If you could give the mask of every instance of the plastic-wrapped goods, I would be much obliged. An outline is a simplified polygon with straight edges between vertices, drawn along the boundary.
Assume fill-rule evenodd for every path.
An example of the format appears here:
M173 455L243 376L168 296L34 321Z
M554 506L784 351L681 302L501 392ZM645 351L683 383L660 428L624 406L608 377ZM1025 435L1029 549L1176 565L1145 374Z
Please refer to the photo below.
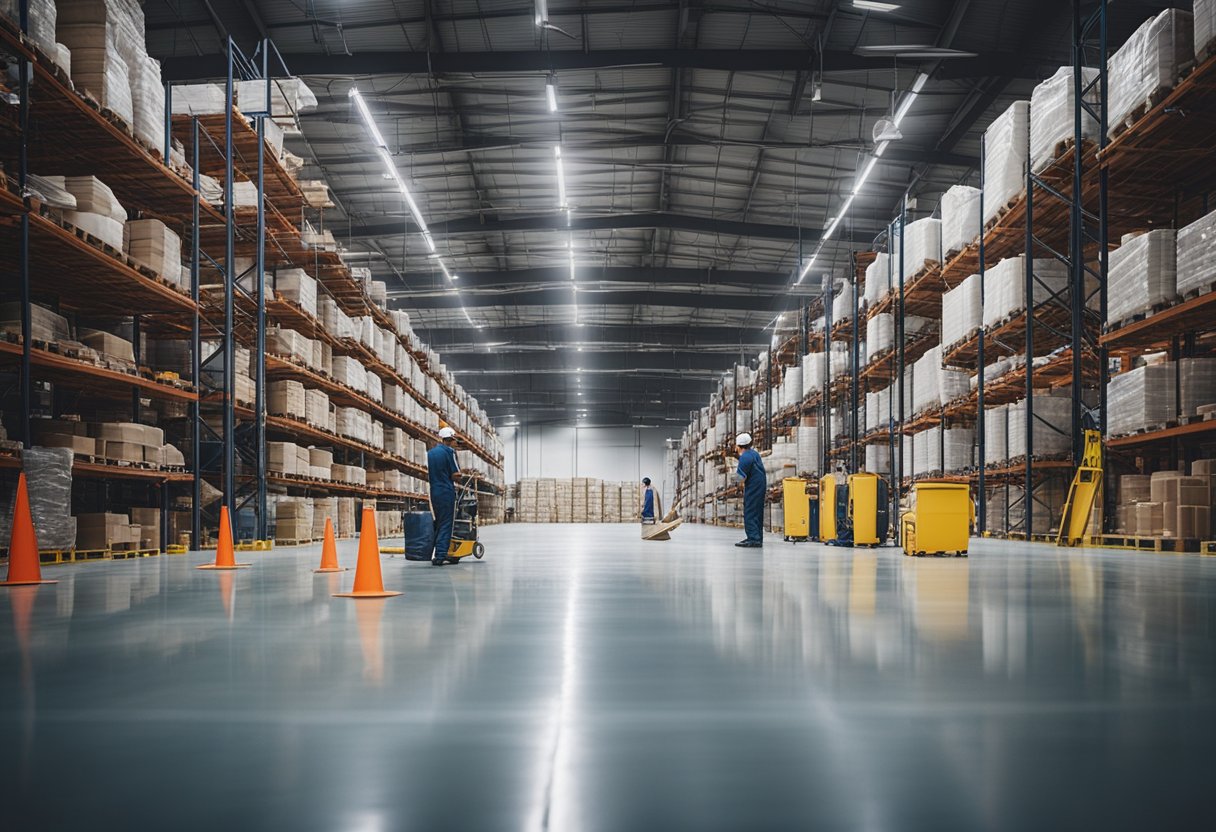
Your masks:
M329 397L325 392L308 388L305 392L305 421L312 426L324 429L328 427Z
M269 83L269 112L278 121L315 108L318 102L315 95L302 79L296 77L271 79ZM244 112L267 112L267 82L264 80L236 81L234 93L237 105Z
M172 114L177 115L195 115L222 114L225 110L226 95L224 85L212 83L198 83L200 84L174 85L172 89Z
M1030 106L1029 101L1017 101L991 123L984 135L984 206L983 217L985 225L1001 214L1006 205L1024 191L1029 136Z
M916 414L936 409L968 393L969 377L967 371L943 367L941 346L937 345L929 350L913 364L912 399L912 413Z
M981 190L963 185L955 185L948 189L941 198L941 250L946 258L964 249L979 236L981 228L980 205Z
M942 221L935 218L922 218L906 225L904 229L903 242L903 275L905 282L909 280L931 264L941 263Z
M1047 457L1067 454L1071 449L1072 436L1071 429L1072 402L1070 397L1041 395L1035 395L1032 400L1033 426L1032 444L1034 457ZM1027 427L1027 400L1023 399L1008 406L1008 454L1012 461L1028 456Z
M1040 172L1056 158L1056 147L1061 142L1073 139L1075 134L1075 114L1074 71L1071 65L1059 69L1053 76L1036 86L1032 93L1030 111L1030 157L1034 172ZM1098 122L1086 111L1082 113L1082 135L1086 138L1096 138L1099 132ZM1097 76L1097 69L1085 67L1083 71L1083 83L1087 85ZM1097 91L1093 89L1090 98L1092 104Z
M160 62L146 54L137 54L131 63L131 92L133 112L132 128L136 136L154 149L158 156L163 157L165 137L164 113L165 109L165 89L162 82Z
M317 282L302 269L296 268L278 270L273 276L274 289L280 296L293 303L311 315L317 315Z
M877 303L889 293L891 286L889 256L886 252L879 252L873 262L867 266L865 273L865 284L863 290L864 306L871 306Z
M55 0L28 0L28 36L44 53L56 58L56 36L57 10ZM19 28L19 0L0 0L0 15L9 19L14 29Z
M1108 133L1113 137L1125 122L1133 118L1139 109L1155 95L1173 88L1179 77L1182 66L1194 58L1194 31L1192 14L1178 9L1166 9L1140 26L1108 60Z
M985 327L991 328L1024 311L1026 306L1024 254L1003 260L985 273L985 293L983 307L983 322ZM1067 268L1056 259L1040 259L1034 261L1034 271L1037 279L1033 282L1032 303L1036 306L1048 300L1052 294L1067 288L1069 281Z
M1177 231L1176 273L1177 294L1185 297L1192 293L1207 294L1216 282L1216 210Z
M1198 407L1216 403L1216 358L1186 358L1178 361L1179 397L1179 409L1182 416L1194 416Z
M1009 448L1009 411L1010 405L1001 405L993 408L986 408L984 412L985 440L984 445L984 464L988 466L999 465L1007 461L1010 457Z
M841 288L831 300L831 320L833 328L845 321L851 320L853 313L854 296L852 283L846 280L842 282Z
M810 475L817 475L821 469L822 455L819 427L802 425L795 428L797 453L797 470L799 474Z
M889 476L891 471L890 448L889 443L870 444L865 446L865 471Z
M1176 418L1176 369L1173 362L1164 362L1159 364L1141 366L1124 373L1111 377L1107 385L1107 436L1114 437L1130 434L1140 430L1162 426Z
M867 433L887 428L891 420L890 406L891 402L891 389L888 387L866 394L865 422Z
M894 347L894 316L890 313L882 312L870 317L866 324L866 333L867 355L876 357Z
M1216 0L1194 0L1193 7L1193 38L1194 54L1198 63L1202 62L1211 54L1216 37Z
M981 299L981 277L977 274L967 278L955 288L944 293L942 301L941 346L947 350L969 339L980 327L983 315Z
M783 383L784 406L789 407L801 401L803 388L802 377L802 370L800 366L792 366L786 368Z
M974 466L975 438L975 429L968 427L955 427L945 429L943 437L941 469L943 473L955 473L969 470Z
M1124 236L1121 245L1109 254L1108 281L1108 324L1122 323L1136 314L1149 311L1157 304L1172 302L1177 299L1177 232L1172 229L1157 229L1142 234Z
M934 426L918 434L918 441L916 450L918 459L918 473L924 475L940 475L942 462L942 435L940 426Z
M120 224L127 222L127 212L107 185L95 176L73 176L63 177L49 176L47 180L60 185L76 199L76 211L105 216Z
M76 543L76 518L70 514L74 449L66 447L31 447L22 451L22 464L26 477L31 512L39 550L64 550L73 548ZM0 508L0 540L9 541L15 501L15 487Z
M117 33L112 20L102 23L66 24L60 23L56 28L57 36L72 54L71 78L75 86L97 100L102 107L111 111L129 126L133 123L133 108L130 66L116 45Z

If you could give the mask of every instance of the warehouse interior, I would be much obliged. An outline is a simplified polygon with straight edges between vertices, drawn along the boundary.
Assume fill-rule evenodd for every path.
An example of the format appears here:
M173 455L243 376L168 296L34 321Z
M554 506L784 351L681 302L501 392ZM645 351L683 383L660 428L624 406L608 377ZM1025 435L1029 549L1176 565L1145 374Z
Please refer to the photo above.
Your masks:
M0 0L0 621L0 818L8 829L204 828L385 829L1205 828L1216 730L1216 234L1216 0L306 0Z

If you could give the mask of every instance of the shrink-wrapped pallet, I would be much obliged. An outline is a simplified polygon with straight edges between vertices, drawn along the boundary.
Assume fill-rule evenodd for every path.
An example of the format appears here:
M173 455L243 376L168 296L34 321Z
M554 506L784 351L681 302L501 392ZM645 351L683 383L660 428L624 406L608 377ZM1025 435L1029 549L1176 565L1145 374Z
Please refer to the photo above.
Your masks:
M1183 66L1194 57L1194 32L1192 13L1177 9L1167 9L1143 23L1107 61L1108 89L1107 119L1109 135L1114 136L1130 121L1139 115L1148 103L1175 86Z
M1176 287L1178 295L1185 297L1192 294L1207 294L1216 282L1216 210L1177 231Z
M318 102L315 95L303 80L297 77L273 78L269 80L269 88L266 80L237 81L234 86L234 96L241 111L247 113L268 113L278 121L291 121L291 117L316 108Z
M802 400L803 387L802 376L802 370L800 366L792 366L785 369L785 376L783 380L783 390L785 398L785 406L790 406L796 404Z
M1071 423L1072 401L1070 397L1041 395L1035 395L1031 400L1031 410L1033 415L1031 443L1027 442L1028 413L1027 400L1023 399L1010 405L1008 413L1008 446L1009 458L1015 460L1028 456L1039 457L1057 456L1068 453L1071 449L1072 437ZM1032 446L1033 454L1027 452Z
M884 476L889 476L891 472L890 444L885 443L870 444L865 446L865 471L880 474Z
M903 277L906 282L930 265L939 263L941 259L942 229L942 221L935 218L922 218L906 225L903 232L902 251Z
M871 306L877 303L890 292L891 284L889 254L880 251L876 256L875 260L866 267L863 297L866 306Z
M279 269L271 278L273 287L277 294L290 301L311 315L317 316L317 282L302 269L297 268Z
M165 137L165 89L162 79L160 62L141 51L129 60L133 117L132 127L136 136L153 148L159 157L163 157Z
M983 415L985 421L984 464L988 466L1001 465L1009 459L1009 405L1001 405L996 407L986 408Z
M799 474L811 476L817 475L821 469L822 453L819 428L815 426L801 425L795 428L797 455L797 470Z
M983 218L985 225L1001 214L1007 204L1024 191L1029 137L1029 115L1030 105L1028 101L1017 101L991 123L984 135L984 205Z
M894 317L891 313L881 312L868 319L866 325L866 340L868 356L876 357L889 350L894 346Z
M968 427L953 427L945 429L942 439L942 459L941 470L945 473L956 473L970 470L974 465L975 439L975 429Z
M39 550L68 550L76 545L77 520L69 513L71 508L73 449L66 447L30 447L21 452L22 467L26 475L29 500ZM16 491L15 486L0 507L0 539L7 542L10 538Z
M845 321L851 320L853 314L854 296L852 282L842 281L840 289L831 300L831 323L833 328Z
M1172 302L1177 299L1177 232L1172 229L1157 229L1142 234L1124 236L1121 245L1109 254L1108 279L1108 324L1119 324L1138 314L1150 311L1157 305Z
M1141 366L1112 377L1107 384L1107 435L1113 437L1122 436L1146 429L1163 426L1176 417L1176 369L1172 361L1158 364Z
M942 432L940 426L935 426L917 434L919 440L917 445L918 471L919 475L937 475L941 473L942 463Z
M1035 87L1032 93L1030 111L1030 157L1033 170L1040 172L1056 158L1056 148L1061 142L1070 141L1075 137L1075 117L1074 70L1071 65L1061 68L1052 76ZM1082 110L1082 134L1084 138L1096 138L1100 129L1098 123L1088 111ZM1087 85L1097 77L1098 69L1086 67L1083 71L1083 84ZM1097 92L1095 88L1090 91L1089 100L1091 104L1095 103Z
M1216 403L1216 358L1186 358L1178 361L1178 379L1179 385L1178 404L1181 415L1185 417L1195 416L1198 407Z
M132 73L127 58L117 44L121 37L118 22L112 16L101 22L57 24L56 36L70 51L72 58L71 64L72 80L76 88L95 99L101 107L112 112L128 125L133 124Z
M1212 54L1214 45L1216 45L1216 0L1194 0L1193 7L1193 37L1194 53L1197 63L1201 63Z
M1024 254L1003 260L985 273L985 292L983 304L983 325L991 329L1026 310L1026 279ZM1064 291L1070 282L1067 268L1056 259L1034 259L1034 273L1036 278L1032 284L1032 302L1035 307L1051 298L1054 293Z
M956 185L949 188L941 197L941 248L945 259L962 250L977 238L981 231L980 198L982 193L979 189L964 185Z
M968 339L979 329L983 316L981 293L981 277L977 274L967 278L955 288L944 293L942 300L941 344L944 349L948 349Z
M221 114L225 111L226 94L223 84L209 83L173 85L171 101L173 115L198 115Z

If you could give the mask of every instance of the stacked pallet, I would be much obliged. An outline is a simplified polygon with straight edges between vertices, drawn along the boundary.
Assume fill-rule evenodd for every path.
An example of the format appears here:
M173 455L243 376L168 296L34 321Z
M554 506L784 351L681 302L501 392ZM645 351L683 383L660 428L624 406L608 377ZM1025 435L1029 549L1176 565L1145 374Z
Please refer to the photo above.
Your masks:
M636 522L640 516L641 498L641 486L631 483L604 481L592 478L526 478L520 480L512 490L515 521L529 523L607 523Z

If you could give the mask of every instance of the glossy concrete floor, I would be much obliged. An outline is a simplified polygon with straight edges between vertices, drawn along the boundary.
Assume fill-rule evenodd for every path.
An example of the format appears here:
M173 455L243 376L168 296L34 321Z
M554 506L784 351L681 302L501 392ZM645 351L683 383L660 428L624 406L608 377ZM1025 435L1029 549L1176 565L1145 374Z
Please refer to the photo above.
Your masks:
M770 541L763 551L736 549L734 531L683 526L668 543L641 543L635 526L524 526L486 529L487 559L440 569L386 558L385 582L405 595L382 601L334 599L354 574L314 575L315 548L248 555L255 567L234 574L196 571L204 554L50 569L59 584L0 593L0 829L531 830L798 830L1215 828L1211 791L1216 761L1216 559L1059 550L999 542L978 542L969 559L906 560L894 550L854 551Z

